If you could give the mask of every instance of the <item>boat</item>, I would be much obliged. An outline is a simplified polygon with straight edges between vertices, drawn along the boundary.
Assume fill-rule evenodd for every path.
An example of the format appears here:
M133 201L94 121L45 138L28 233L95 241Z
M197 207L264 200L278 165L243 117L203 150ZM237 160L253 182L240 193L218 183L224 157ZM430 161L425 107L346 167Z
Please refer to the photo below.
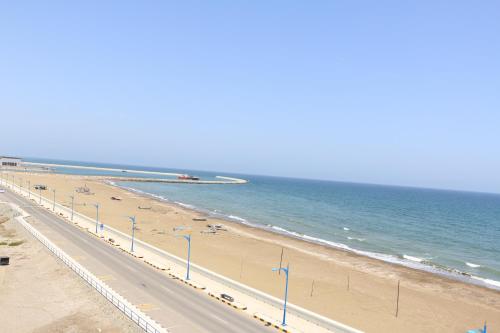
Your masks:
M198 177L186 174L184 174L177 177L180 180L199 180L200 178Z

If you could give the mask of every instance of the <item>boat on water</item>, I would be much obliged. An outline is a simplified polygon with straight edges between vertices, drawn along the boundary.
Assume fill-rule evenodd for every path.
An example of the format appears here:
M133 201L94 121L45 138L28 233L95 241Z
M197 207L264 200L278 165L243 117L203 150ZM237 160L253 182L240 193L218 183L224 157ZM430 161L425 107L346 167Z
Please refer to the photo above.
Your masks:
M186 174L184 174L177 177L180 180L199 180L200 178L198 177Z

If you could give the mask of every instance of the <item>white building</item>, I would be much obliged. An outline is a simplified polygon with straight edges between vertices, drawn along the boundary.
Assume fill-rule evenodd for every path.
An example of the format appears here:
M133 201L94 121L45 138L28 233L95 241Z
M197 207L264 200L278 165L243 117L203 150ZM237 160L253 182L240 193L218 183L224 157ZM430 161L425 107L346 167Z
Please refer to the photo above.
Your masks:
M3 167L17 167L21 166L22 160L21 158L4 156L0 156L0 166Z

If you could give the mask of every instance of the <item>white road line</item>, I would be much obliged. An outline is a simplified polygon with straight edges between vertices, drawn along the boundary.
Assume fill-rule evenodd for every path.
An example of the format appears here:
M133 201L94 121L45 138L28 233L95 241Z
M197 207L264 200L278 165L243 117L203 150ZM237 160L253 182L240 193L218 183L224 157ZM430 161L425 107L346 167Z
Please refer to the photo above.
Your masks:
M168 293L172 293L174 292L170 289L164 286L161 286L162 289Z
M213 314L209 314L209 316L225 324L229 324L228 322L217 316Z

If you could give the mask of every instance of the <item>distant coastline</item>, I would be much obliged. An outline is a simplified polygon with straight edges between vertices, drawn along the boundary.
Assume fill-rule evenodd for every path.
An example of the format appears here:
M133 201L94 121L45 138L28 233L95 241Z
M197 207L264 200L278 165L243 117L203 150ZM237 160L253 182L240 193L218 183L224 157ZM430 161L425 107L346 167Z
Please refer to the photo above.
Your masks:
M456 261L450 264L442 263L442 256L432 252L433 248L429 248L430 253L419 253L413 249L404 247L390 251L381 251L376 248L380 242L374 244L372 235L361 226L354 226L349 222L344 224L328 226L328 230L339 230L335 239L308 230L316 225L307 226L303 231L292 225L283 225L283 218L272 219L264 221L247 216L230 207L224 207L228 203L239 199L231 195L225 196L218 201L225 204L214 208L209 201L202 205L197 204L198 199L182 198L177 198L177 193L164 194L155 190L150 190L135 182L135 178L124 178L121 170L126 170L125 174L134 173L145 176L141 179L149 182L153 185L157 182L155 178L145 178L151 175L160 175L173 177L180 175L182 171L174 172L135 170L118 166L111 168L103 166L77 165L69 166L65 164L49 163L41 164L57 166L55 173L64 171L58 168L63 168L70 173L69 169L80 170L77 174L96 176L110 180L115 184L124 181L131 181L133 186L120 186L138 193L142 193L156 199L204 214L210 217L237 223L262 230L316 244L345 251L395 264L436 274L469 283L495 289L500 289L500 279L494 275L484 276L482 272L496 272L481 260L465 256L461 258L451 258ZM406 191L433 195L435 191L446 195L471 196L483 200L481 196L486 195L478 192L465 192L449 190L415 189L416 188L389 186L388 191L400 191L403 195ZM343 183L346 187L361 188L378 193L381 186L372 184L361 184ZM310 214L317 215L319 210L325 210L322 206L317 207L311 206L315 208L309 213L304 212L304 219L308 222ZM110 171L115 173L110 175L87 174L92 171ZM306 207L312 204L308 202L291 203L292 208L300 206ZM397 218L405 219L421 212L414 211L408 216L409 211ZM316 186L324 186L325 182L304 180ZM283 178L279 181L298 182L303 180L295 179ZM279 198L281 205L285 205L289 197ZM491 194L486 194L495 200L499 195ZM278 193L270 195L269 199L282 194ZM200 196L210 194L204 189L199 189L205 191ZM370 209L362 214L372 214ZM263 206L252 208L254 212ZM217 176L209 175L207 179L211 183L210 177ZM425 229L415 231L425 233ZM266 180L274 177L261 177ZM176 192L185 188L176 188ZM226 188L222 188L222 192L217 190L223 194ZM338 199L332 203L337 205ZM256 178L258 184L261 178ZM252 188L259 185L252 184ZM388 248L392 245L387 243Z

